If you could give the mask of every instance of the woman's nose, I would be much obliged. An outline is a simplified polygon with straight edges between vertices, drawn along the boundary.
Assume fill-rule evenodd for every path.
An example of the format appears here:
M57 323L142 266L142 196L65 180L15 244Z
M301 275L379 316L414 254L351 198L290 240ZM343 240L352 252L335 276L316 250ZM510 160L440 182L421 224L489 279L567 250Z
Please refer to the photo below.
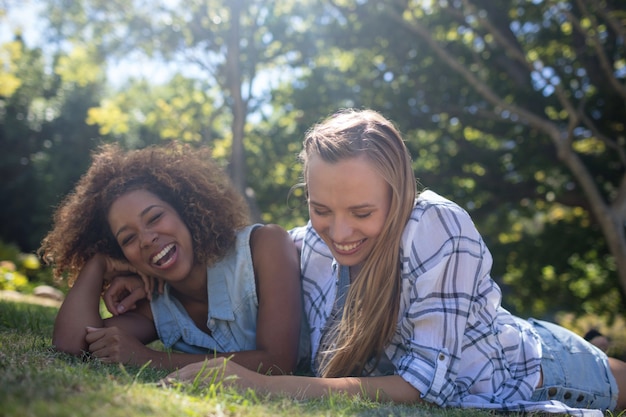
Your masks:
M144 231L140 233L140 239L141 245L145 247L150 245L157 241L158 237L158 233L151 231Z
M329 234L332 239L336 242L342 242L348 240L351 236L352 232L352 228L348 222L340 218L335 218L332 222L330 226Z

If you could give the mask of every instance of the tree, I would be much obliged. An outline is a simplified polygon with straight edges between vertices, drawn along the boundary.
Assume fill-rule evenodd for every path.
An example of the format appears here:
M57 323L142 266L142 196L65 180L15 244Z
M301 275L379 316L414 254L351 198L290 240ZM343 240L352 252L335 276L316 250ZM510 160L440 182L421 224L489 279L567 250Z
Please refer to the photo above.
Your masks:
M336 12L328 14L325 25L316 26L318 38L327 42L325 52L308 65L291 98L300 105L324 110L316 114L328 114L328 106L370 106L383 112L399 124L415 157L415 170L422 183L458 201L472 213L496 257L495 276L515 291L507 295L520 312L544 315L558 308L615 313L624 312L624 255L621 244L624 234L623 199L624 179L624 98L622 94L625 73L623 23L617 22L616 2L546 1L541 2L467 1L423 3L397 0L389 2L363 1L330 1ZM314 103L305 102L322 89L323 98ZM550 294L549 301L537 294L542 290Z
M14 41L2 45L4 66L16 81L16 88L3 90L0 94L0 142L3 146L0 161L1 193L4 201L0 209L0 238L4 241L17 244L24 251L32 251L38 248L41 239L50 226L52 209L69 190L89 164L89 154L98 141L96 130L85 125L86 109L97 102L102 80L101 74L92 67L85 54L77 50L72 54L59 54L54 56L51 72L40 48L29 49L19 37Z
M385 10L391 18L413 36L422 40L448 69L460 76L476 95L461 97L455 104L452 99L447 113L483 120L476 124L482 132L497 134L503 123L522 126L532 133L530 137L540 143L544 137L552 143L552 149L525 141L514 145L521 148L528 146L543 153L535 158L551 158L554 170L536 178L545 201L589 211L602 233L615 264L622 292L626 292L626 175L625 129L626 99L626 54L624 48L626 29L616 2L575 1L501 2L463 0L428 9L419 8L413 3L399 2Z
M98 126L100 134L123 144L129 148L139 148L165 141L179 140L195 144L210 144L217 148L218 159L223 159L227 152L224 145L217 140L228 127L224 126L222 114L213 106L217 96L205 82L177 74L163 84L151 83L144 79L129 79L122 86L120 90L101 100L99 106L88 109L86 123Z
M70 62L101 62L146 56L164 67L175 67L166 80L132 79L83 109L91 108L87 114L75 110L73 116L82 117L107 140L118 140L133 148L173 138L211 145L217 158L226 162L242 191L253 191L259 210L257 220L278 222L288 228L306 220L306 209L297 189L287 197L300 172L295 161L306 128L341 107L369 107L381 111L400 127L414 156L415 173L423 184L460 203L470 211L495 258L494 277L504 284L505 298L518 312L544 316L555 309L619 313L625 311L623 282L624 196L624 80L626 73L623 13L617 1L574 0L512 1L460 0L435 2L340 0L288 2L252 0L186 0L148 3L93 0L48 0L48 15L60 46L73 39L79 47ZM79 79L90 72L87 65L71 65L61 72Z
M264 86L257 86L259 73L286 63L297 49L294 45L300 43L306 28L306 2L290 2L251 0L190 0L150 2L133 1L129 2L94 0L71 1L61 0L49 0L48 14L56 34L63 39L79 39L97 45L106 56L127 57L138 51L154 59L176 64L183 69L186 76L208 79L222 92L222 103L216 102L215 110L220 113L222 105L229 110L231 121L231 149L229 171L235 185L241 192L249 196L244 137L248 114L258 111L262 101L255 97Z
M615 265L623 293L626 288L626 241L624 233L626 195L624 139L625 85L624 23L618 19L617 3L584 1L494 2L465 0L458 2L442 3L429 9L420 7L416 3L400 2L386 5L383 13L415 40L419 39L446 68L428 81L433 85L448 81L459 86L458 90L449 84L443 85L445 100L425 100L442 117L463 127L464 140L455 142L456 146L463 145L476 134L507 138L502 142L515 149L508 173L511 177L520 176L531 180L518 181L516 197L525 196L536 209L539 202L547 202L551 208L545 210L548 214L562 207L581 208L591 214L591 221L598 225L610 252ZM514 134L507 125L521 128L527 139ZM534 173L520 167L532 160L543 161L530 163ZM380 17L381 6L376 4L376 14ZM451 91L461 91L456 97L451 97Z

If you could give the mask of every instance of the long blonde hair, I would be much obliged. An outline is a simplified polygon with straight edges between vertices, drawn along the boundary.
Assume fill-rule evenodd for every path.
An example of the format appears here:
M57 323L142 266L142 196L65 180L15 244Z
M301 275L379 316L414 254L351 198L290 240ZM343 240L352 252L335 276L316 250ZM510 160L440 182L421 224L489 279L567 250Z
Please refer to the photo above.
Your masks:
M303 165L304 182L306 186L308 170L308 160L315 154L328 163L335 163L339 161L364 155L389 185L391 192L390 209L381 233L348 292L341 321L337 326L333 350L318 353L320 365L319 372L321 376L330 377L361 375L373 371L365 368L371 359L378 361L394 334L398 317L401 282L400 247L401 236L411 213L417 193L416 182L412 168L410 155L399 132L391 122L375 111L347 109L333 115L307 132L299 158Z

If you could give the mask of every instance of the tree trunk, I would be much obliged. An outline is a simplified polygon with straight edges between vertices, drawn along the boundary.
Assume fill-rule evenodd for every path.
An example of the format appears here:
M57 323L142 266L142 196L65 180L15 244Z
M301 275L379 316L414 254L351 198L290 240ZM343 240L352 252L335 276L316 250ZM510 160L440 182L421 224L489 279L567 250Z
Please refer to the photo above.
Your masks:
M247 187L246 174L245 156L243 143L244 135L244 130L247 114L246 103L242 95L242 87L241 89L242 78L239 60L240 54L240 19L242 3L241 0L231 0L230 4L231 18L231 27L227 50L227 85L232 101L232 148L229 168L232 180L238 191L245 195L246 185Z
M242 92L243 79L240 65L241 17L242 9L244 2L240 0L231 0L230 4L231 18L231 25L227 49L227 86L232 102L232 146L229 169L231 179L235 187L245 198L248 204L252 221L261 222L261 214L256 203L256 198L253 192L248 190L247 181L247 172L244 142L245 128L248 110L248 99L244 98Z
M559 157L569 169L577 180L585 193L590 204L591 210L595 216L605 238L610 252L614 257L619 280L623 292L626 293L626 247L625 220L619 195L614 201L612 205L608 205L604 200L595 182L586 168L578 156L571 148L568 141L564 141L562 138L553 136L552 139L557 149ZM622 179L622 186L625 182L624 177Z

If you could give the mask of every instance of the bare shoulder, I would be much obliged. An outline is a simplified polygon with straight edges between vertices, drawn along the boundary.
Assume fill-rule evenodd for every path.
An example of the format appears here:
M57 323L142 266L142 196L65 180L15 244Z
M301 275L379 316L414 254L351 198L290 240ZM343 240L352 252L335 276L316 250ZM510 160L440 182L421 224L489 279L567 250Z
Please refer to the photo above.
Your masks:
M265 265L293 259L297 261L297 249L295 244L289 235L287 231L280 226L275 224L268 224L256 228L252 233L250 240L250 246L254 264L257 265Z
M284 245L288 246L292 244L292 240L286 230L276 224L266 224L268 225L263 225L254 229L251 235L250 242L252 250L254 251L258 249L266 248L273 245Z

